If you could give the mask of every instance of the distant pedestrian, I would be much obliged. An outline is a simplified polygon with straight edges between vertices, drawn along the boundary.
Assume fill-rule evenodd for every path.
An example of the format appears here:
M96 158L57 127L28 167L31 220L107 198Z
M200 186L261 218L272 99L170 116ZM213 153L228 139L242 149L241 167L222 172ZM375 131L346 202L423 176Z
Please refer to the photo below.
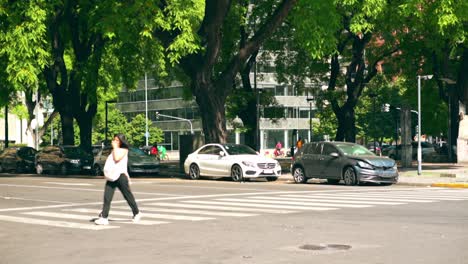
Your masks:
M156 142L155 142L151 148L150 151L150 155L157 157L158 155L158 146Z
M131 208L133 213L133 222L138 222L141 218L141 213L140 213L134 197L129 187L130 179L127 169L128 159L128 151L129 145L124 135L122 134L115 134L111 144L113 149L106 161L104 168L104 173L106 180L103 207L98 219L95 220L95 224L100 225L109 225L108 218L111 203L116 187L120 190L122 194Z
M298 151L300 148L302 148L302 147L304 143L303 139L300 137L299 138L296 143L296 147Z

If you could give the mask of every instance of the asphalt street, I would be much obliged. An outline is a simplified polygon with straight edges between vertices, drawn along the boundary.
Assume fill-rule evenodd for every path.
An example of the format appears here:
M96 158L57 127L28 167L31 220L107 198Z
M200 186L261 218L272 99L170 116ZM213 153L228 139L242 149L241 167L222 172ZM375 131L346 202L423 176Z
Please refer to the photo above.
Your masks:
M2 173L0 181L0 263L169 263L416 263L466 263L468 235L467 222L468 190L412 186L358 186L352 187L319 183L295 184L286 181L272 182L259 181L236 183L226 179L193 181L171 177L149 178L133 178L132 188L144 217L139 224L131 223L131 211L117 190L111 209L109 226L96 226L92 221L99 213L102 201L104 182L101 178L77 176L57 177L20 176Z

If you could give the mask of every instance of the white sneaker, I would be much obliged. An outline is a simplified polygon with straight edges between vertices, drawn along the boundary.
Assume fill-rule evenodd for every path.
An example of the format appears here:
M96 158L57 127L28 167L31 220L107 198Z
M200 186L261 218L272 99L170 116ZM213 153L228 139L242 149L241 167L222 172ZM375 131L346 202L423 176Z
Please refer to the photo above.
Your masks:
M142 214L140 213L139 213L135 215L132 220L134 224L135 223L138 223L141 219L142 218Z
M99 218L94 221L96 225L108 225L109 223L107 218L99 217L101 218Z

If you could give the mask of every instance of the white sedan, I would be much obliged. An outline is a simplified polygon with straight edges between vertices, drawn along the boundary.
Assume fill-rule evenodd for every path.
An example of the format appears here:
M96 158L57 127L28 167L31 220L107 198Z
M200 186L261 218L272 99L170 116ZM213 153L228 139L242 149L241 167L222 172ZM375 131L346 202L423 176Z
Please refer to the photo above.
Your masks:
M211 143L201 147L189 155L184 163L184 172L192 179L198 179L202 176L221 177L229 176L235 181L242 181L246 178L265 178L269 181L275 181L281 174L281 167L278 161L259 155L256 151L245 145L233 144L217 144Z

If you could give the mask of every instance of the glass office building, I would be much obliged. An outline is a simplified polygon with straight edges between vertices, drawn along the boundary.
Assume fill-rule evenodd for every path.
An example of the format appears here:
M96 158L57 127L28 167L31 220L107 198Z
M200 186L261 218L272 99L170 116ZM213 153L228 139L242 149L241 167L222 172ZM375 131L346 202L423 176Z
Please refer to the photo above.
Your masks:
M156 118L156 113L187 119L192 122L195 134L202 134L200 111L194 99L186 98L182 84L175 82L166 87L157 87L153 79L148 78L146 88L144 79L139 82L136 90L123 90L119 95L117 107L129 120L139 114L145 114L146 103L148 108L148 117L155 125L164 131L164 144L168 150L179 150L179 135L190 133L190 124L183 120L176 120L164 117ZM257 79L257 88L274 94L279 105L274 107L261 107L260 112L260 131L261 149L273 149L277 141L282 141L283 147L288 148L295 143L299 136L306 140L310 140L309 122L311 114L311 106L307 100L308 96L303 92L299 92L291 85L278 84L272 73L263 73ZM228 123L228 142L243 143L243 135L237 135L233 132L232 127ZM293 129L298 130L298 135L293 139ZM312 109L316 108L312 101Z

